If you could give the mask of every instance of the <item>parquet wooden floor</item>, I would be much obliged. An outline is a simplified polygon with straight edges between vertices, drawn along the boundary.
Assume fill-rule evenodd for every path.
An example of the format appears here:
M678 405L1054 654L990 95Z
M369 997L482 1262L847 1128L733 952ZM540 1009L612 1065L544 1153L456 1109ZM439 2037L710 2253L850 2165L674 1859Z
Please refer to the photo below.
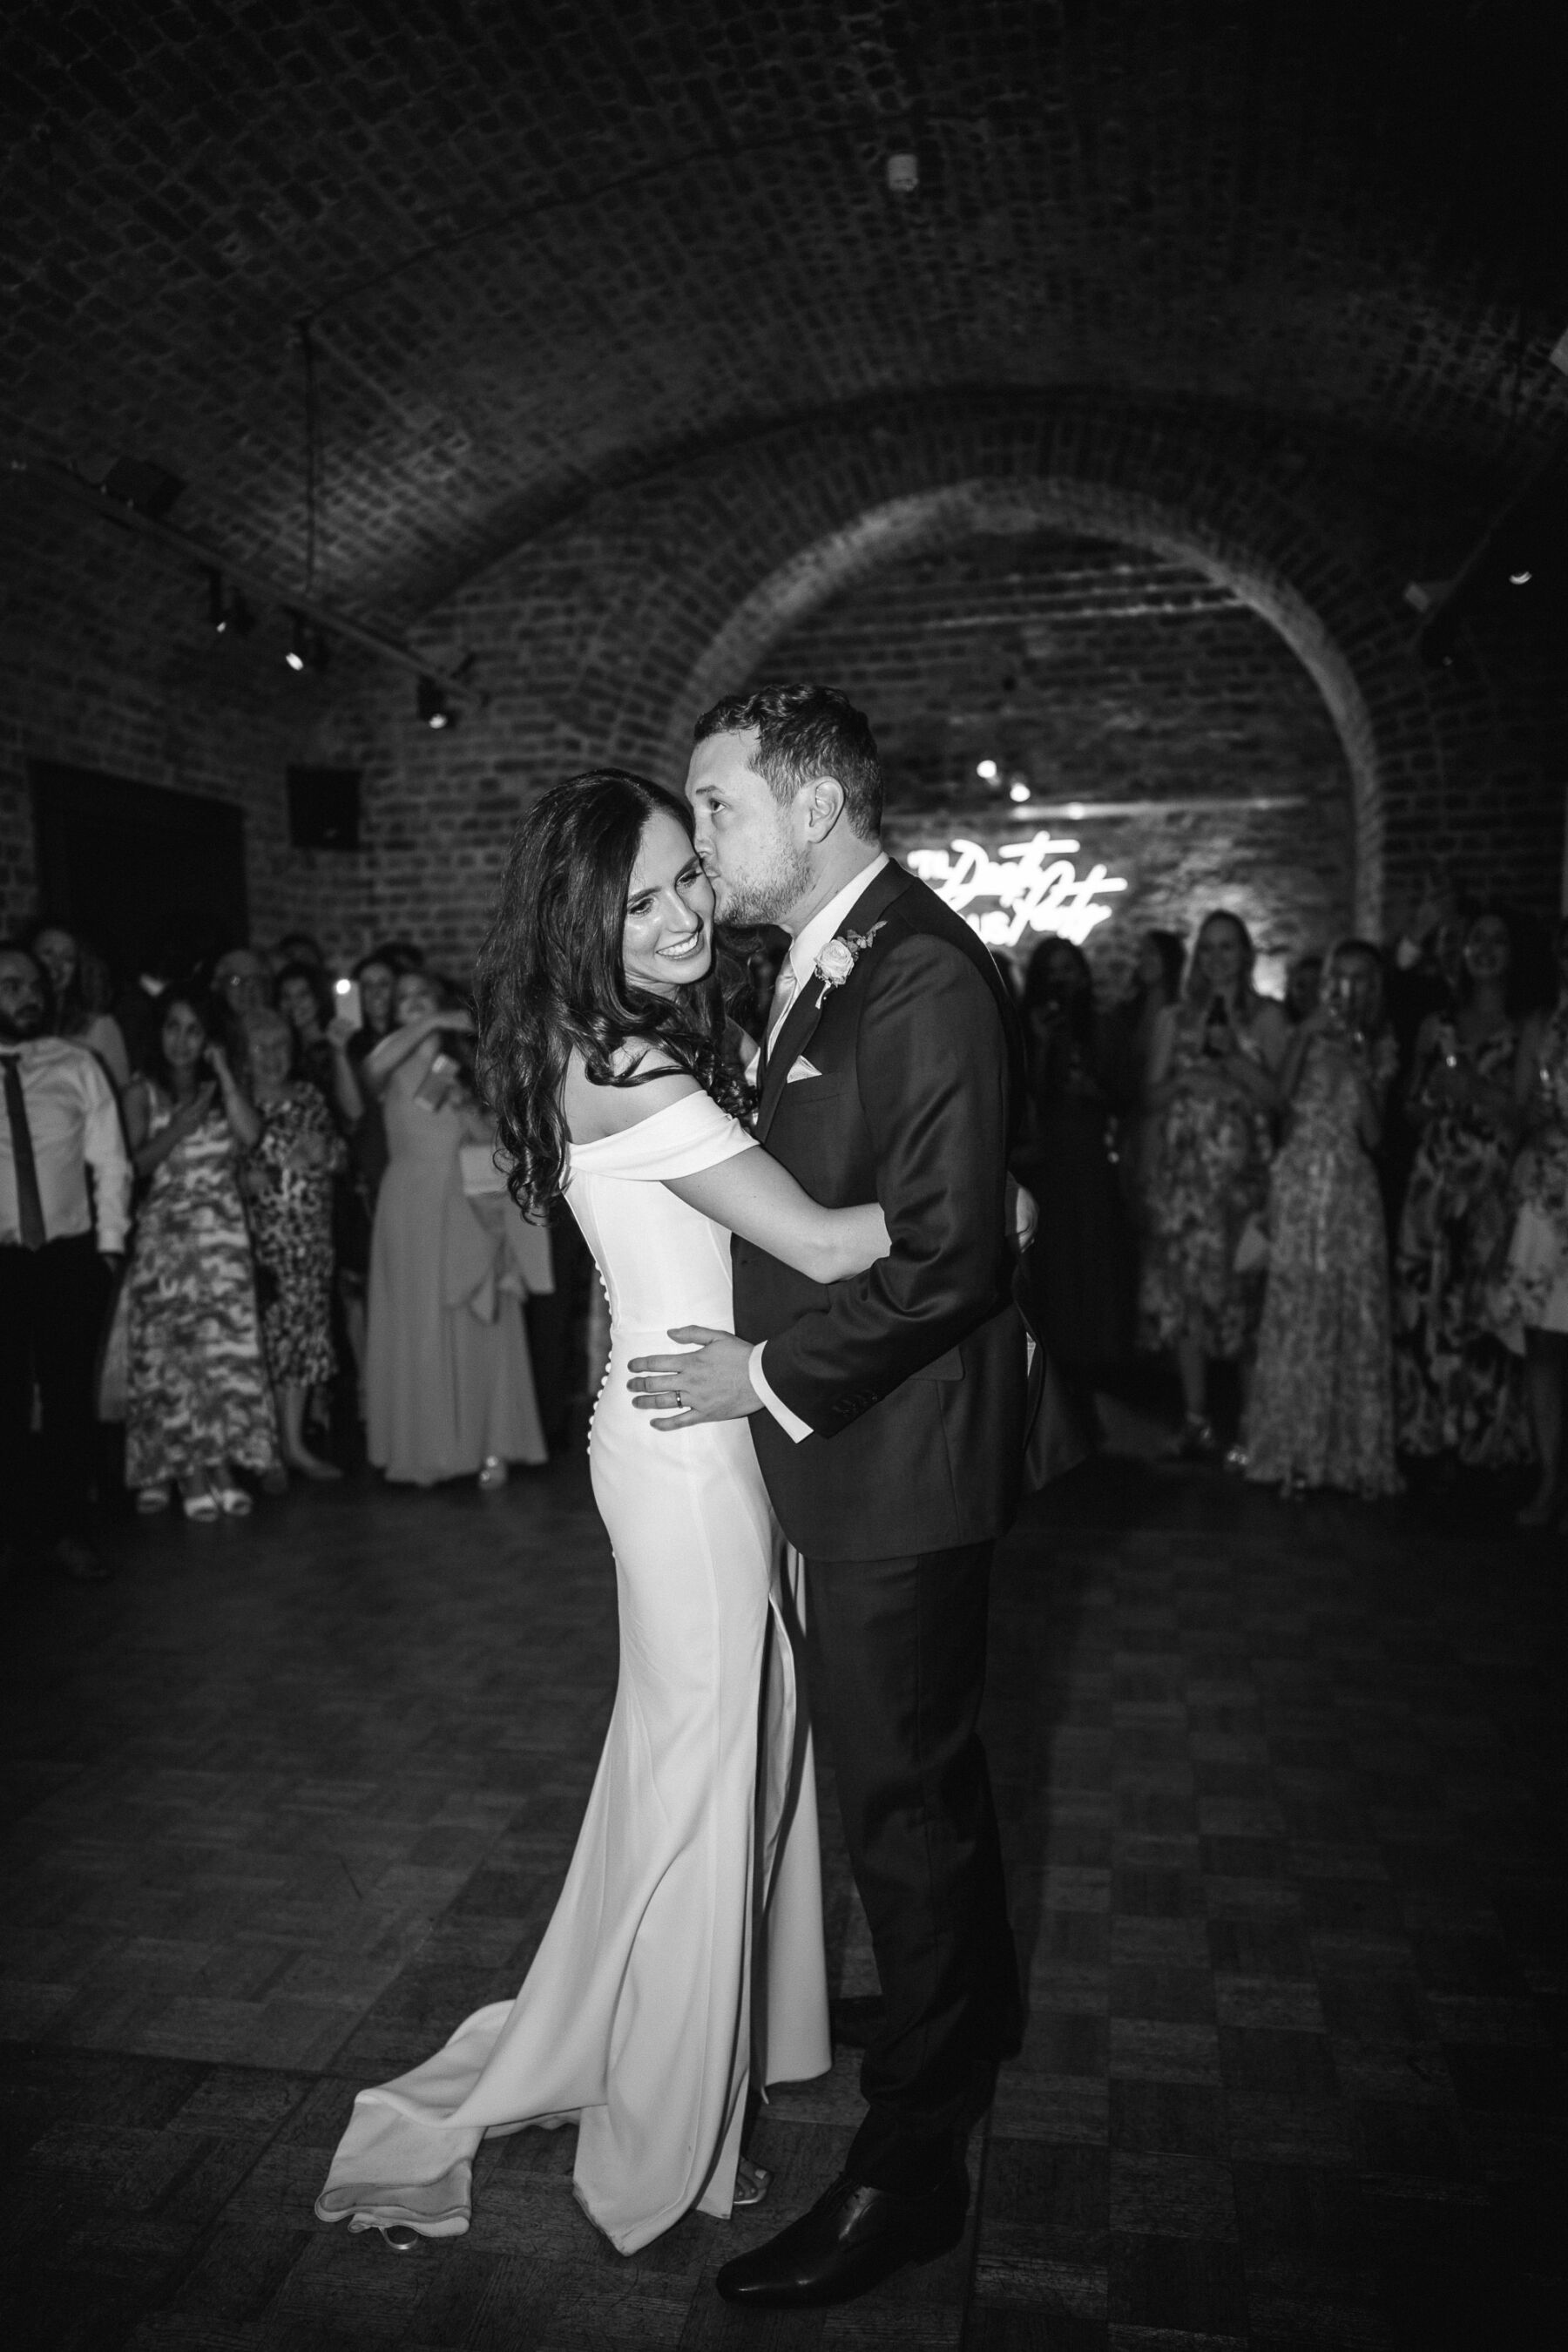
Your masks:
M101 1591L17 1580L7 1591L5 1903L0 1930L5 2170L4 2340L16 2352L563 2351L584 2347L970 2347L970 2352L1407 2352L1442 2345L1522 2347L1568 2329L1563 2277L1568 1871L1563 1864L1563 1549L1531 1549L1394 1507L1286 1506L1217 1480L1108 1461L1033 1504L999 1560L988 1724L1033 2001L1029 2036L970 2153L976 2217L958 2253L839 2312L747 2318L712 2296L711 2272L828 2179L857 2114L854 2063L774 2101L756 2147L779 2175L772 2206L731 2226L693 2217L629 2263L598 2239L570 2197L571 2134L524 2133L482 2151L470 2234L405 2256L314 2222L310 2205L355 2087L423 2056L466 2011L514 1990L546 1919L584 1800L612 1696L616 1641L608 1561L580 1464L516 1480L502 1496L384 1495L363 1479L261 1507L250 1525L123 1524L112 1539L122 1574ZM824 1789L830 1937L843 1990L875 1982Z

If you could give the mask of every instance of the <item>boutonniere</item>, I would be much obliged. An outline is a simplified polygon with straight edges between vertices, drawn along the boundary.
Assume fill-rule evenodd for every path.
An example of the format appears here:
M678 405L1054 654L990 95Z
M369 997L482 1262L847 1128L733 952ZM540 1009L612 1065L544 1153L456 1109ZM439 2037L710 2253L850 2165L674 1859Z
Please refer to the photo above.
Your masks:
M812 972L822 982L820 1003L832 990L849 979L860 956L869 946L885 923L879 921L864 933L846 932L828 940L816 959Z

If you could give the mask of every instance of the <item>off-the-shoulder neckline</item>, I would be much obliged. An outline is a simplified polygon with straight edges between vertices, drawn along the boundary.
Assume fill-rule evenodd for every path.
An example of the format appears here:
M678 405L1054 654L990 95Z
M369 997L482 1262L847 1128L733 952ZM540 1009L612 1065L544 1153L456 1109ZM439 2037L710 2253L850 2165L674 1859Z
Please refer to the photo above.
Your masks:
M699 1087L694 1093L683 1096L630 1126L584 1143L569 1142L570 1152L576 1157L607 1144L619 1143L645 1132L658 1122L677 1113L684 1113L692 1103L701 1103L710 1107L722 1118L727 1116L704 1090Z

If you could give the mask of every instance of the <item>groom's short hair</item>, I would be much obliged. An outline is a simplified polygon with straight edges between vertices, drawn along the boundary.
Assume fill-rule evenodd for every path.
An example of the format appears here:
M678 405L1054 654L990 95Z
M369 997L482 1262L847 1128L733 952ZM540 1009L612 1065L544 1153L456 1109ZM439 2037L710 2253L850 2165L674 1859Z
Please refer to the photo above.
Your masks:
M760 745L754 765L781 802L789 802L804 782L831 774L843 787L848 821L856 835L874 842L879 835L883 807L883 778L877 744L868 718L839 690L808 682L765 687L749 695L725 697L702 714L694 728L694 741L700 742L716 734L757 731Z

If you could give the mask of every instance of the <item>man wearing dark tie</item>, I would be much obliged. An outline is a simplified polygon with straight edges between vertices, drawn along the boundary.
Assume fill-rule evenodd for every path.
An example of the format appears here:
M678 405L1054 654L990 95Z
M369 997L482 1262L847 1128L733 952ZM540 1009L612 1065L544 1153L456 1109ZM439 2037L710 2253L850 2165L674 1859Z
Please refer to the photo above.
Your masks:
M100 1581L106 1574L89 1540L95 1427L92 1370L111 1276L125 1251L132 1176L112 1091L94 1055L82 1045L44 1034L45 998L39 968L26 950L0 941L0 1547L36 1548L48 1564L78 1581ZM40 1409L40 1442L34 1465L29 1441L35 1390Z

